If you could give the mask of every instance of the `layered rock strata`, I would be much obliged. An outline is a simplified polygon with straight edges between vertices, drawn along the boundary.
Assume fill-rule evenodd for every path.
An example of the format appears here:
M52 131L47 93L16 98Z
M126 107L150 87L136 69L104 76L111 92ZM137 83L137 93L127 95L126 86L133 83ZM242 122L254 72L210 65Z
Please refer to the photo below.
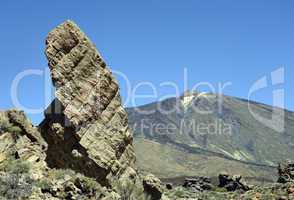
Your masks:
M82 173L88 176L96 178L99 183L106 186L111 184L115 179L132 178L136 176L136 172L134 168L135 157L132 143L133 137L129 130L127 114L122 106L118 84L114 77L93 44L79 28L77 25L70 21L66 21L49 33L46 42L46 54L48 61L53 83L56 89L56 98L45 112L46 119L40 124L41 133L48 143L47 160L50 167L63 168L69 168Z

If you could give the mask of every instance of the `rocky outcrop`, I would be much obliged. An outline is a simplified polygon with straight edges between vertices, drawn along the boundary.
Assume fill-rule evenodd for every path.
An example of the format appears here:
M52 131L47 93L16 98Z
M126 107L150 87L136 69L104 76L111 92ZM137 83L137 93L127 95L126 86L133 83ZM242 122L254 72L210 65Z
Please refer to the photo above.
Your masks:
M220 188L224 188L228 191L230 192L239 190L242 191L246 191L250 190L250 188L246 183L242 181L242 176L238 175L236 175L232 176L225 173L223 173L219 175L219 186Z
M201 192L207 190L212 190L214 186L213 187L212 182L210 178L206 177L195 177L193 178L189 178L185 179L185 181L183 185L183 187L188 189L194 192L198 192L197 191Z
M162 198L163 194L163 188L160 180L153 175L151 173L143 178L143 185L145 193L149 194L151 200L160 200Z
M96 178L99 183L105 186L111 185L114 179L133 178L137 175L134 169L135 157L132 142L133 138L129 130L127 114L121 104L121 100L119 91L119 87L117 82L93 44L77 26L72 21L67 21L49 33L46 42L46 52L53 83L56 89L56 98L45 112L46 119L40 124L41 133L48 143L47 160L50 167L61 168L69 168L82 173L90 177Z
M10 111L0 112L0 166L5 166L10 162L14 160L20 160L25 161L32 165L31 175L36 178L42 177L43 172L47 167L45 160L46 156L45 152L47 147L47 145L36 128L32 126L31 122L27 119L23 112L15 110L8 110Z
M290 164L290 163L285 162L280 164L279 163L278 169L279 177L278 182L281 183L285 183L289 182L294 181L294 164Z
M33 189L29 199L55 200L64 199L72 200L83 199L87 199L116 200L120 200L120 195L115 192L102 187L95 181L80 174L76 174L72 171L64 170L57 171L51 170L47 175L47 177L36 183L38 184L32 184L34 189Z
M167 190L172 190L173 188L173 184L172 183L168 183L166 184L165 185Z
M45 161L46 157L47 144L38 131L26 117L23 111L9 110L4 112L0 112L0 199L21 199L50 200L67 199L71 200L76 199L119 199L119 195L100 186L95 180L69 170L58 170L50 169Z

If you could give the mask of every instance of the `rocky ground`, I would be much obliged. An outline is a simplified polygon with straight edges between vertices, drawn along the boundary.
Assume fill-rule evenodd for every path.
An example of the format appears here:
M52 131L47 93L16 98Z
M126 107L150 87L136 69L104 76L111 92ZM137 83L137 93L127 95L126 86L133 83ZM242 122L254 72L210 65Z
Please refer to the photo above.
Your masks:
M230 192L220 191L217 189L214 191L210 191L198 193L192 193L191 191L181 188L177 188L172 191L168 193L168 198L176 200L176 199L189 200L290 200L294 199L294 183L288 183L286 184L274 184L263 186L256 186L251 190L245 193L240 191L234 192Z
M294 179L287 179L287 182L284 178L285 174L279 174L281 180L284 180L282 183L273 183L261 185L248 185L243 181L241 176L232 176L225 174L221 174L219 177L219 184L213 184L211 180L206 177L202 177L190 178L185 180L183 186L179 185L174 187L174 188L169 184L166 185L166 194L170 199L195 200L258 200L289 200L294 199ZM294 171L290 170L292 165L287 165L287 173L286 177Z

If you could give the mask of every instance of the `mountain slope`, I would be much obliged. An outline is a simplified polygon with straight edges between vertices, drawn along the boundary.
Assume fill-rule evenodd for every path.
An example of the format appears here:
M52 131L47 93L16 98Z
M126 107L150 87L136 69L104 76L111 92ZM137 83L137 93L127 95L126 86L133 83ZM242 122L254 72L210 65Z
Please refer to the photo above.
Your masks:
M294 160L294 156L292 153L294 149L294 112L285 111L285 130L282 134L267 127L255 119L249 111L248 106L256 113L266 118L270 119L274 108L266 105L254 102L249 102L241 99L225 96L220 96L213 94L208 94L199 96L197 93L188 93L179 98L173 98L139 107L127 109L129 117L129 123L133 130L135 138L135 148L138 155L138 162L142 170L148 170L162 177L170 177L186 175L197 175L202 174L215 176L221 170L231 170L235 168L245 176L251 176L266 177L273 172L278 163L286 159ZM171 172L163 172L163 169Z

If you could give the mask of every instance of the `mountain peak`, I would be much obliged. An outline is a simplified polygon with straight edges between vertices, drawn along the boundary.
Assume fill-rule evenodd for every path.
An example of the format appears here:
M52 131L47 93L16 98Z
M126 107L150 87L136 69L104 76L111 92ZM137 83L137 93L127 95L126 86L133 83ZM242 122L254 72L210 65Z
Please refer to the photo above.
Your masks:
M199 95L199 91L191 90L187 90L184 92L183 93L180 97L181 98L193 96L195 96Z

